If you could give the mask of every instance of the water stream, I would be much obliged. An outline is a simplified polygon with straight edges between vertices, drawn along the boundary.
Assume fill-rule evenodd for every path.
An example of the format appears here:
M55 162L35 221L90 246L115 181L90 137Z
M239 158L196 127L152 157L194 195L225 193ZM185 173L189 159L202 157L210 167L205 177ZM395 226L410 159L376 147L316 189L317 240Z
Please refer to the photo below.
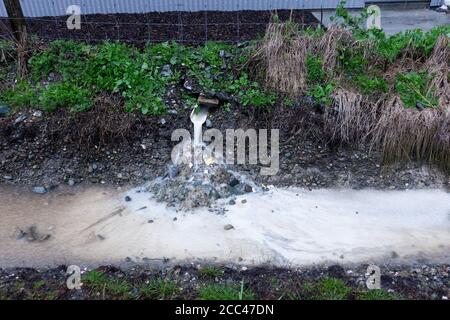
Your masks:
M201 107L195 107L191 113L190 118L194 126L194 137L193 141L194 157L194 165L196 169L198 168L203 161L203 149L202 126L206 122L207 116L207 108Z

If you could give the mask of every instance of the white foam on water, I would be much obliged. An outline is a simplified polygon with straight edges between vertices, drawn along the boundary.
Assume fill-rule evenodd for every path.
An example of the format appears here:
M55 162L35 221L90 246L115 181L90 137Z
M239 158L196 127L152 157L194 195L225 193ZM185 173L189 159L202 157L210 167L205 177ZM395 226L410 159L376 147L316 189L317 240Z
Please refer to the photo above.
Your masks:
M181 232L174 235L184 238L185 247L193 249L217 242L218 246L225 245L230 258L235 259L238 252L242 258L249 258L253 264L265 261L279 265L287 264L298 265L333 261L348 262L359 262L382 258L395 253L401 257L408 258L418 254L429 257L449 253L450 243L450 194L440 190L390 191L356 190L326 190L308 191L301 189L273 189L266 193L253 193L237 197L236 205L227 206L228 211L224 217L215 216L206 209L197 210L194 214L185 212L179 222L186 225ZM139 198L132 204L133 210L147 201L145 193L141 193ZM167 209L162 208L158 211L162 217L170 216ZM230 224L235 228L228 231L221 230L225 224Z
M17 266L48 266L62 263L96 265L106 263L121 263L128 257L137 262L160 261L165 258L175 263L203 260L220 263L239 263L247 265L255 265L266 263L283 266L294 266L333 262L350 263L385 261L395 252L399 257L395 261L409 262L418 257L450 262L450 194L442 190L385 191L363 190L324 190L308 191L301 189L273 189L264 193L252 193L237 197L235 205L227 205L228 200L219 201L228 211L222 216L203 208L190 212L178 212L152 200L150 194L136 188L125 193L109 190L90 188L71 195L53 195L21 197L22 201L6 190L0 193L0 267ZM17 240L16 229L35 224L40 231L50 230L51 238L43 243L28 242L24 239ZM129 195L133 201L124 201L124 195ZM225 225L232 225L234 229L224 230Z

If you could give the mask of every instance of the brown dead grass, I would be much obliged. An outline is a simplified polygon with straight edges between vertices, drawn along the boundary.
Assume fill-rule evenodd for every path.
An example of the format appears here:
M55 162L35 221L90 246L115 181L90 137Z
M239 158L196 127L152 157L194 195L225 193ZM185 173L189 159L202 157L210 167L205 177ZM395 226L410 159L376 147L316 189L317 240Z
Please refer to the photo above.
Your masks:
M431 55L427 60L424 65L428 72L433 75L433 79L430 83L430 87L435 88L439 94L439 105L442 107L450 108L450 82L449 78L450 66L450 42L449 38L444 36L440 36Z
M264 39L256 47L253 55L250 60L250 64L256 69L258 74L263 74L264 83L266 88L290 95L297 95L305 92L307 88L306 77L307 72L306 67L306 61L308 54L316 55L322 57L324 64L324 70L329 74L333 74L336 66L338 54L337 45L342 41L351 41L351 36L350 32L341 28L335 27L330 28L324 35L318 38L313 38L299 33L295 25L291 23L271 23L268 27Z
M307 51L309 44L309 38L298 36L293 32L291 25L283 23L272 23L268 26L264 40L256 49L251 61L252 60L258 70L262 70L264 75L264 81L267 88L276 90L285 93L290 93L303 92L306 88L306 61Z
M107 94L101 94L95 99L93 107L89 111L77 113L73 113L68 111L62 111L59 121L49 129L49 134L56 135L63 139L75 143L78 147L84 151L94 151L113 143L125 141L133 132L133 127L137 124L139 120L137 115L123 111L122 101L119 97Z
M378 146L382 152L382 158L385 163L392 163L400 161L422 161L432 163L438 165L446 170L450 170L450 113L440 108L436 109L427 109L420 112L414 109L405 109L400 99L396 98L384 104L384 110L381 114L376 126L374 134L371 141L374 146Z
M334 104L332 108L326 108L325 117L325 131L331 141L343 144L352 144L355 142L361 143L365 142L372 132L374 131L380 107L384 99L374 101L355 91L351 91L340 87L334 95Z

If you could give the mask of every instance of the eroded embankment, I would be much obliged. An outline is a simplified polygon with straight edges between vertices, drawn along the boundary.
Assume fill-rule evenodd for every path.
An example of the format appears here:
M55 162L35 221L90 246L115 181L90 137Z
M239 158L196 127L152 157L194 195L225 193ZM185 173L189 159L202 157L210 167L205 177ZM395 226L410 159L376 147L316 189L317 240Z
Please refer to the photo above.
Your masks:
M304 265L332 262L348 264L363 262L390 261L394 263L407 263L418 258L449 262L450 236L450 194L440 190L378 191L333 190L273 189L265 193L252 193L236 197L230 204L230 200L221 200L226 212L219 215L205 208L190 212L178 212L150 199L150 195L141 189L125 190L94 188L65 189L43 195L27 194L24 190L2 186L0 194L1 211L0 216L0 267L53 266L60 264L78 264L82 265L119 264L132 261L143 263L168 261L177 263L199 260L221 263L256 265L266 263L283 266Z

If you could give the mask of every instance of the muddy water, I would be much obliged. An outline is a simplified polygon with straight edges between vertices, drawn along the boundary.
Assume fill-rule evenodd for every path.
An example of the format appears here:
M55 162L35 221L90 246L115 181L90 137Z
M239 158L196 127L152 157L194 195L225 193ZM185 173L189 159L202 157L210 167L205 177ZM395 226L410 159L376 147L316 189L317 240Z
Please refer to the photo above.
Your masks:
M254 265L265 263L283 266L333 262L348 263L387 261L403 263L420 258L450 262L450 194L440 190L392 191L319 190L311 192L299 189L274 189L264 194L256 193L239 197L234 205L223 204L228 210L225 215L218 215L203 209L188 213L177 212L151 200L149 194L138 189L120 191L113 189L92 188L84 189L67 189L43 195L33 194L26 190L0 187L0 267L29 266L52 266L63 264L95 265L109 263L120 264L130 259L139 263L162 262L166 257L173 263L199 260ZM37 234L49 234L50 238L41 242L19 237L19 229L23 230L32 225L36 226ZM129 202L124 201L125 194L133 199ZM234 227L230 230L224 230L228 224Z

